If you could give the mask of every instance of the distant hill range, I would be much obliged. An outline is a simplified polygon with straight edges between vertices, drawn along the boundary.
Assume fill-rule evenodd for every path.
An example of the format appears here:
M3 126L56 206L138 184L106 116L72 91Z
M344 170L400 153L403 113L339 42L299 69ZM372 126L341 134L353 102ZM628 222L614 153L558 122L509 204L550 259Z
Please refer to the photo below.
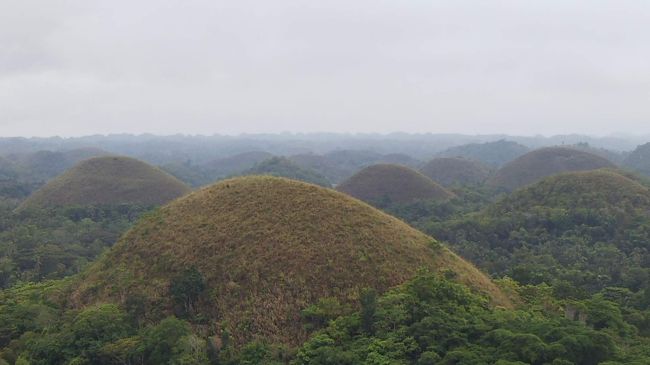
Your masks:
M438 156L443 157L461 157L472 160L481 162L493 168L497 168L530 151L528 147L512 141L500 140L500 141L481 143L476 143L452 147L439 153Z

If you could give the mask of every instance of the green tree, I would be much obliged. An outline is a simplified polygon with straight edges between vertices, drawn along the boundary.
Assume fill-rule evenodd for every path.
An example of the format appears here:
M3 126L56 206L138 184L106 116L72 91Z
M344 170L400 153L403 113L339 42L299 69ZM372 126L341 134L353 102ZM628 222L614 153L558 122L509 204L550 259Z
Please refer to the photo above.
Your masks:
M173 278L171 282L170 289L171 294L176 304L181 306L183 315L186 316L194 313L194 304L198 301L199 297L206 287L204 276L200 273L196 267L192 266L192 267L184 271L179 275Z

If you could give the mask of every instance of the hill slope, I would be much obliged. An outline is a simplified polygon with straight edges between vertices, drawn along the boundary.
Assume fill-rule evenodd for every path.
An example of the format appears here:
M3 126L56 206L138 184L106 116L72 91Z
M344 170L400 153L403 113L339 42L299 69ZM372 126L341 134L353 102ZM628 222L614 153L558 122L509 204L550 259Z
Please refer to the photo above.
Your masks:
M38 151L33 153L13 155L11 157L21 180L33 182L45 182L62 173L76 164L83 160L95 157L108 156L110 153L101 149L88 147L89 148L81 148L62 151Z
M508 299L481 273L432 239L395 218L336 191L284 178L252 176L226 180L174 201L138 224L123 237L108 254L85 273L72 298L73 304L84 305L106 301L125 302L131 295L144 296L147 314L152 315L171 312L173 305L169 292L171 280L192 265L205 277L206 291L193 307L217 328L227 328L238 344L254 338L263 338L267 341L296 344L305 339L306 333L300 321L299 311L323 297L334 297L345 303L354 303L361 288L370 287L382 292L409 279L423 266L437 271L450 270L458 274L459 280L491 295L493 303L509 305Z
M624 287L636 292L645 287L650 296L649 273L646 262L650 262L650 253L647 248L650 237L650 190L636 181L607 169L565 173L548 177L537 183L521 189L490 206L482 212L471 214L456 220L429 227L429 232L451 243L456 250L487 271L499 275L508 275L525 284L560 283L575 295L597 292L609 286Z
M488 180L488 184L496 187L500 187L510 190L514 190L518 188L535 182L545 177L563 172L593 170L601 168L615 168L614 164L605 158L583 151L571 148L559 147L548 147L539 149L528 153L510 162L497 171L493 177Z
M364 201L375 204L394 204L411 203L420 200L444 200L453 197L453 193L448 191L427 177L414 170L404 166L389 164L377 164L363 169L339 185L336 189Z
M623 211L629 208L650 208L650 197L648 188L628 177L622 175L614 170L604 169L585 171L567 173L551 176L512 195L507 197L490 208L489 212L496 215L514 211L532 210L539 206L546 206L561 209L574 209L578 208L591 209L611 209L615 211Z
M253 167L257 164L274 156L270 153L262 151L250 151L219 159L203 164L201 167L206 174L212 178L212 181L239 173L245 170Z
M474 185L483 183L488 177L490 172L488 168L475 161L463 158L452 157L446 158L437 158L430 161L421 168L420 172L434 181L444 186L459 185Z
M646 143L637 147L624 161L623 164L624 166L632 169L646 176L650 176L650 143Z
M261 162L252 168L241 173L241 175L266 175L289 178L311 183L325 187L331 187L331 184L326 177L323 176L309 168L302 168L287 158L281 157L274 157Z
M61 175L52 180L33 194L21 205L20 209L49 206L88 205L103 205L124 204L157 205L165 203L189 192L190 188L175 178L159 169L141 161L125 157L110 156L93 158L82 161Z

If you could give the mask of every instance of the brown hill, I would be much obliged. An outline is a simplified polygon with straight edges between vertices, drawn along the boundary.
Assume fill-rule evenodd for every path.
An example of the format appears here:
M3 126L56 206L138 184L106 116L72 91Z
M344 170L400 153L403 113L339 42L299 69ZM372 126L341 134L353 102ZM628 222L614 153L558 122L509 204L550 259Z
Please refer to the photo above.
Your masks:
M81 161L94 157L108 156L111 153L97 148L88 147L75 149L58 151L49 151L45 150L32 153L12 155L11 159L13 162L21 180L37 182L45 182L59 175Z
M377 164L363 169L339 185L336 189L362 200L377 205L411 203L420 200L443 200L451 198L453 194L422 174L408 167L391 164Z
M434 181L444 186L461 185L474 185L483 183L488 178L490 171L487 167L476 161L458 157L448 157L446 158L435 158L424 165L420 170L420 172Z
M615 168L614 164L605 158L583 151L571 148L559 147L548 147L539 149L528 153L510 162L497 171L493 177L488 180L489 184L495 187L500 187L511 191L523 186L533 183L547 176L553 175L564 172L592 170L602 168Z
M132 158L113 156L92 158L82 161L35 192L21 205L19 209L54 206L120 204L161 205L189 192L190 188L172 176L146 163Z
M314 185L276 177L249 176L225 180L177 200L144 219L126 234L109 253L83 274L71 298L74 305L79 306L108 301L124 303L134 296L142 298L148 315L159 318L172 311L173 305L170 290L171 281L189 267L194 267L204 276L207 287L193 308L210 322L211 328L227 328L236 342L240 344L255 338L296 345L306 338L307 333L300 320L300 311L322 297L334 297L345 304L357 303L360 288L373 288L382 292L409 279L421 268L456 272L459 280L488 295L495 304L510 306L509 299L483 274L431 238L400 221L344 194Z

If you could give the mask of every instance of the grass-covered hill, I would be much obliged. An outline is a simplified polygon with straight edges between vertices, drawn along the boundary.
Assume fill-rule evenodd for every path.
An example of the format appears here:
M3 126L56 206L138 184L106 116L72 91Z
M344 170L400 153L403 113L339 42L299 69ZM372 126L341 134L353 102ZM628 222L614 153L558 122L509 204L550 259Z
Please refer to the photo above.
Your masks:
M544 177L564 172L593 170L603 168L615 168L614 164L605 158L583 151L574 148L558 147L548 147L539 149L528 153L512 161L501 168L488 180L488 184L494 187L503 188L511 191L524 186L538 181Z
M561 174L547 178L529 187L520 190L491 207L488 211L493 214L503 214L513 210L533 209L537 206L546 206L561 209L572 209L578 207L589 209L611 209L611 212L632 213L629 209L639 208L644 209L650 207L650 197L648 188L630 178L609 169L591 170Z
M32 208L59 206L137 204L145 206L158 205L165 203L189 192L190 188L179 180L157 168L138 160L126 157L112 156L87 159L79 163L61 175L52 180L31 195L18 209L22 210Z
M311 169L301 167L287 158L283 157L273 157L269 159L261 162L252 168L244 171L240 175L266 175L289 178L292 179L307 182L326 187L331 187L331 184L328 179L315 171Z
M462 157L481 162L493 168L497 168L507 163L528 152L529 148L513 141L499 140L500 141L481 143L475 143L452 147L438 154L441 157Z
M17 174L19 180L30 182L44 182L62 173L81 161L91 158L109 155L109 152L96 148L89 147L58 151L49 151L45 150L32 153L19 154L8 156L12 163Z
M586 142L582 142L571 145L569 147L577 149L597 155L606 159L612 162L617 165L621 164L630 152L620 152L603 148L595 147Z
M488 177L490 173L489 168L476 161L458 157L447 157L445 158L436 158L426 163L420 170L420 172L434 181L444 186L461 185L473 185L482 184Z
M363 169L336 187L338 190L374 205L385 206L395 204L406 204L424 200L445 200L451 198L453 194L422 174L410 168L404 166L391 164L376 164Z
M579 296L604 290L608 287L623 287L631 293L648 296L644 305L650 305L650 270L648 265L650 258L650 190L632 179L608 170L565 173L548 177L537 183L517 191L479 212L448 222L431 224L426 230L451 243L456 250L488 272L498 275L509 275L524 284L538 284L542 282L555 285L567 296Z
M637 147L624 161L623 164L624 166L640 173L646 176L650 176L650 143L646 143Z
M175 310L204 320L211 330L228 330L232 339L240 344L253 338L263 339L267 342L297 344L306 338L306 330L300 320L300 311L322 298L332 297L345 304L357 303L361 288L371 288L382 292L411 278L421 268L455 273L459 280L488 295L494 304L509 306L509 299L482 273L428 236L412 228L401 221L344 194L314 185L282 178L263 176L250 176L225 180L177 200L139 222L107 254L82 275L71 298L73 305L85 306L103 302L141 303L143 316L154 320Z

